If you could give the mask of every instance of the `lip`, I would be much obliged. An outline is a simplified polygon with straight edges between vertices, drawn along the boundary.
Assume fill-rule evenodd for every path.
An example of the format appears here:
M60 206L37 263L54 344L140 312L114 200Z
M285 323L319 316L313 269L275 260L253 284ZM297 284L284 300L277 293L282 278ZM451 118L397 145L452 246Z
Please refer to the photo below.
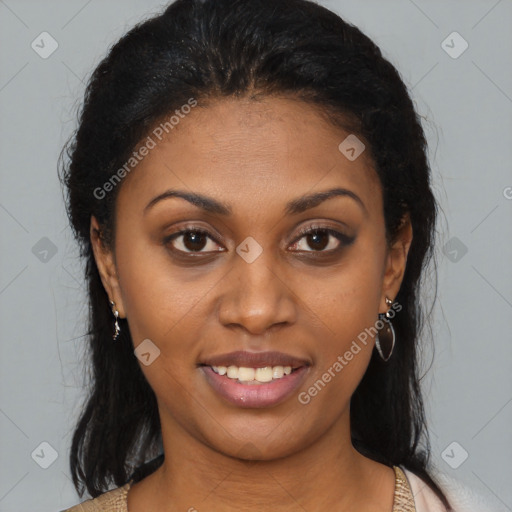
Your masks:
M263 408L275 406L286 400L289 396L293 394L302 383L309 372L309 365L304 365L299 367L290 374L271 382L251 385L249 384L241 384L236 380L228 378L226 375L222 376L213 371L212 367L203 365L198 368L205 374L206 380L213 390L230 403L238 407L245 408ZM268 366L277 366L268 364Z
M311 366L310 361L277 351L254 352L244 351L236 351L209 357L200 364L208 366L230 366L232 365L240 367L259 368L270 366L290 366L294 369L304 366Z

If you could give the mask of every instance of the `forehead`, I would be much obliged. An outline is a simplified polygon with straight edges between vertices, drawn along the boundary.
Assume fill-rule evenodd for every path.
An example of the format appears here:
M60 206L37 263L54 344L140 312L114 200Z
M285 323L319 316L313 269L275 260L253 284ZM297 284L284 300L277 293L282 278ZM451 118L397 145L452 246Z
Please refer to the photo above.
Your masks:
M339 150L339 146L350 134L328 122L315 105L287 98L266 98L262 100L228 98L214 101L204 105L199 104L188 113L174 118L174 124L166 131L150 132L149 136L154 146L139 162L123 181L119 199L129 198L131 204L145 202L169 188L187 189L216 197L229 204L263 201L267 206L270 202L280 204L299 194L339 186L347 187L370 201L375 194L380 194L379 182L368 153L364 151L357 159L351 161ZM141 144L147 143L149 139L144 139Z

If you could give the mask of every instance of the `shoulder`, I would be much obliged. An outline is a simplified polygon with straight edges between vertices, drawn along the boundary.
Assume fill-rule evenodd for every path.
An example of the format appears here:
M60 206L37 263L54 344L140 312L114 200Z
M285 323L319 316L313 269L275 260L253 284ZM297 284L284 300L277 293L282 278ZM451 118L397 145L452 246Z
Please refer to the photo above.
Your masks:
M459 481L443 473L439 473L432 475L447 498L454 512L506 512L505 507L490 494L486 494L476 491ZM402 468L409 482L414 498L417 512L446 512L446 509L432 489L420 477L403 467Z
M401 465L401 467L409 483L414 499L416 512L446 512L446 509L438 497L425 481L411 471Z
M127 512L127 496L131 483L128 483L121 487L108 491L93 499L90 499L60 512Z

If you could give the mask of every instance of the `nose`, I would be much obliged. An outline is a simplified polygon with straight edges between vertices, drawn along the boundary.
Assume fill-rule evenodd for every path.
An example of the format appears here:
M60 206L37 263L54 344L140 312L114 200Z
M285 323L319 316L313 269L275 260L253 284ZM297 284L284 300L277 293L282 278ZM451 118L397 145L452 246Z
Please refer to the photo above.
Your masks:
M227 275L219 311L220 322L227 327L237 326L254 335L263 334L268 330L278 325L292 324L296 321L297 311L297 303L290 278L283 271L281 266L276 265L269 251L264 250L258 258L249 263L236 254L233 268Z

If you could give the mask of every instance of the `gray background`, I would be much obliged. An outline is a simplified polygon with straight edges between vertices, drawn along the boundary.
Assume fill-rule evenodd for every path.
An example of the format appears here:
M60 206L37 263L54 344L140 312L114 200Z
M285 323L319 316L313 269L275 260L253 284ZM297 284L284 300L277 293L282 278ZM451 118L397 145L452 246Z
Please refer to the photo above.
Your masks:
M505 510L512 510L512 270L512 141L512 0L442 1L413 0L379 1L334 0L321 2L359 27L376 42L401 73L412 92L428 136L435 191L444 212L440 221L438 299L433 314L434 363L423 382L429 409L434 459L439 469L473 486L496 494ZM55 165L61 148L75 126L76 110L82 98L85 80L111 44L136 22L160 10L163 1L90 0L30 1L0 0L0 223L1 227L0 304L1 337L0 440L0 512L58 511L79 501L69 478L68 457L73 427L84 394L81 362L86 309L81 266L67 222ZM44 60L30 45L45 30L59 43L56 51ZM470 46L455 59L444 50L460 53L462 41L449 35L456 30ZM426 332L426 370L432 353ZM52 463L52 450L41 442L49 443L58 457L46 470L40 466ZM430 278L425 292L431 296L435 289ZM49 38L44 41L45 52L50 48Z

